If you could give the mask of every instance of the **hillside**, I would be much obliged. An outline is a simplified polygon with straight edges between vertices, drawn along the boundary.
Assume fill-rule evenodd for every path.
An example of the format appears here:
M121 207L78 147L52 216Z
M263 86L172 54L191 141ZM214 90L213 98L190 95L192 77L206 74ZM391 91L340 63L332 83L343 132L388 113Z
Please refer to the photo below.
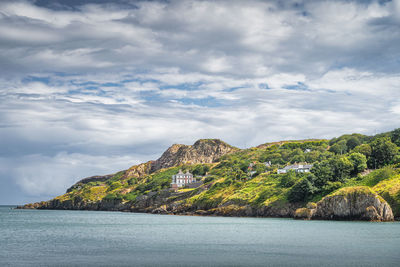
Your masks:
M400 174L398 169L400 162L398 145L400 145L400 128L394 131L373 136L366 136L359 134L344 135L330 140L313 139L296 141L284 141L265 144L248 149L237 149L219 140L201 139L191 146L183 145L174 145L167 149L159 159L138 165L112 175L91 177L82 180L68 189L67 193L49 201L24 205L24 208L60 209L112 210L174 214L242 216L295 217L299 218L381 220L389 220L400 217ZM196 188L184 187L176 191L170 189L171 176L178 173L179 169L193 173L202 184ZM283 174L277 174L277 169L300 162L312 164L311 172L303 173L291 170ZM344 203L357 212L348 212L336 208ZM352 192L348 194L334 194L340 192Z

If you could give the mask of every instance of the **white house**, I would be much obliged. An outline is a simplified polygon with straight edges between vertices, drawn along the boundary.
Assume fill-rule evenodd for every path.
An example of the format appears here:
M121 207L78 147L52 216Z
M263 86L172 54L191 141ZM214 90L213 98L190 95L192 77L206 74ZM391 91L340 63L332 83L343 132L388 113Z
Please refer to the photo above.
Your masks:
M310 172L310 171L313 166L313 164L309 164L305 163L307 164L297 164L285 166L284 168L276 170L278 174L282 174L286 173L290 170L293 170L298 173L305 173Z
M176 174L172 176L171 188L178 189L176 188L182 187L188 184L196 182L196 178L188 171L185 173L182 172L182 170L178 170L180 171Z

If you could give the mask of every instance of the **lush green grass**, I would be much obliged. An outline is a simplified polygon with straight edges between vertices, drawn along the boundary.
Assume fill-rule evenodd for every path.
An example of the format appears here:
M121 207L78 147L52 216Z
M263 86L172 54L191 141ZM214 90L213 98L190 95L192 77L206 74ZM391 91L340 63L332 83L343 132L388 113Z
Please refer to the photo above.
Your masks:
M395 217L400 217L400 175L396 175L392 177L384 180L383 180L374 186L373 189L379 194L389 203L391 207Z
M312 183L309 194L303 201L305 206L308 201L317 202L327 195L334 194L350 193L351 190L373 190L383 197L392 206L395 216L400 216L400 176L398 171L389 166L374 171L364 176L352 173L340 180L335 180L326 168L327 164L321 165L319 174L327 176L326 180L322 183L316 173L313 177L303 174L290 173L286 175L276 175L276 169L295 162L306 161L310 163L318 163L336 159L337 164L341 163L340 159L351 154L341 155L336 155L330 149L328 140L306 140L291 142L287 141L263 145L259 147L242 150L223 156L216 163L208 164L183 165L160 170L154 173L137 178L127 178L124 171L119 172L105 182L91 182L67 194L57 197L60 201L64 201L79 197L87 201L95 201L117 199L123 201L129 201L134 203L138 196L170 188L171 176L177 173L180 169L201 175L208 174L204 179L204 189L179 189L180 195L171 197L170 201L177 200L204 210L216 208L222 205L226 207L238 207L248 205L257 208L272 205L285 205L288 201L288 195L295 185L307 179ZM272 165L267 167L262 163L271 161ZM254 176L249 176L249 171L255 171ZM340 139L334 140L333 144L340 143ZM346 140L355 139L349 135ZM360 137L363 142L368 139Z
M394 169L390 166L386 166L386 167L374 171L364 176L359 176L352 179L347 180L344 185L345 187L348 186L368 186L372 187L384 180L389 179L393 177L398 174L398 171Z

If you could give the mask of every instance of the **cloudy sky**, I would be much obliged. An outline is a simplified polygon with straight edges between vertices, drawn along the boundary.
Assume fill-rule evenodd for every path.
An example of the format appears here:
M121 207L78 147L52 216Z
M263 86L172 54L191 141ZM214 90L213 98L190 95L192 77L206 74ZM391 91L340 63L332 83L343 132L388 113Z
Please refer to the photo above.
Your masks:
M62 193L80 178L98 174L108 174L157 157L172 143L193 144L198 138L218 138L241 148L284 139L327 138L355 132L370 134L400 127L400 1L166 1L87 1L67 0L9 1L1 0L0 8L0 204L17 204L48 199Z

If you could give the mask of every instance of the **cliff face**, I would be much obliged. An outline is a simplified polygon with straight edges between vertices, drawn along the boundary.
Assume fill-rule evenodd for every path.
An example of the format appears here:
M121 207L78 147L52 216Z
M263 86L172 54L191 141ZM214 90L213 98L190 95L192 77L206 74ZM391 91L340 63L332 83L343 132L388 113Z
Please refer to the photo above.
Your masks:
M160 169L175 166L182 164L190 164L211 163L223 155L239 150L233 147L222 141L218 139L200 139L191 146L188 145L176 144L173 145L164 152L161 157L152 164L152 172L156 171Z
M165 168L176 166L183 164L191 164L212 163L223 155L239 150L218 139L200 139L192 145L174 144L165 151L160 158L155 161L151 161L133 166L126 171L125 178L138 178Z
M392 210L388 203L382 198L368 187L364 186L354 187L342 188L337 192L324 198L316 204L316 207L310 207L298 209L295 216L298 218L311 219L336 220L356 220L379 221L393 221L394 218Z
M152 166L154 163L154 161L148 161L148 162L137 165L135 165L128 169L125 173L124 178L137 178L142 177L150 173L151 173L152 167Z

